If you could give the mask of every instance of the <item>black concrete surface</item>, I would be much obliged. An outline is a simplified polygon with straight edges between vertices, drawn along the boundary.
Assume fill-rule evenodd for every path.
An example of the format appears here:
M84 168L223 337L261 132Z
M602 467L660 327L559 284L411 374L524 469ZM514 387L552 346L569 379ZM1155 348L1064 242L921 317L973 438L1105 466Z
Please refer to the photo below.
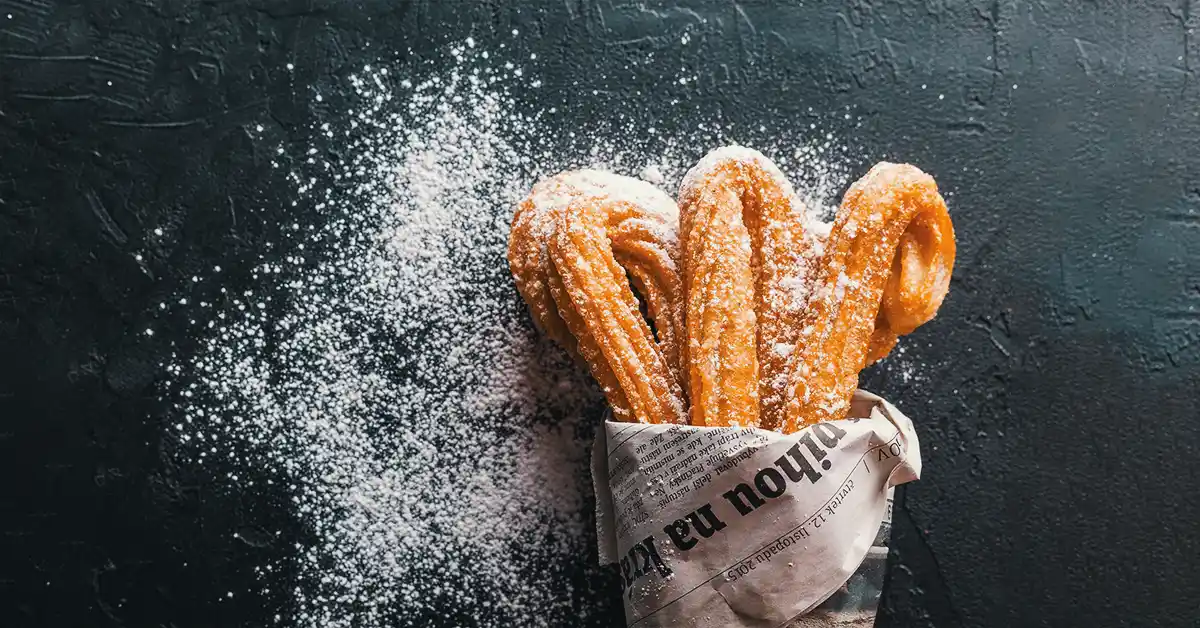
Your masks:
M851 136L867 154L912 161L934 174L949 198L960 241L955 280L942 314L908 344L925 377L906 385L897 372L877 368L863 382L921 418L926 477L902 493L881 623L888 626L1196 626L1200 603L1197 530L1200 372L1200 11L1189 2L1027 2L722 0L308 1L61 2L56 0L0 0L0 568L0 626L267 626L286 599L277 594L221 600L225 592L257 590L252 567L285 554L289 544L255 537L254 529L302 534L277 500L215 492L194 469L178 466L163 444L158 365L172 348L186 352L193 342L183 321L161 323L154 339L138 334L158 304L198 270L224 263L230 286L248 285L245 271L290 211L291 187L270 165L262 145L304 146L313 121L335 118L346 76L364 63L418 56L470 35L485 43L521 29L524 45L544 59L545 95L598 92L592 109L578 118L654 106L667 90L734 126L852 108L865 122ZM686 87L665 84L652 65L624 70L628 58L653 51L666 67L693 67L700 80ZM266 141L251 140L246 128L260 124ZM312 91L335 95L318 104Z

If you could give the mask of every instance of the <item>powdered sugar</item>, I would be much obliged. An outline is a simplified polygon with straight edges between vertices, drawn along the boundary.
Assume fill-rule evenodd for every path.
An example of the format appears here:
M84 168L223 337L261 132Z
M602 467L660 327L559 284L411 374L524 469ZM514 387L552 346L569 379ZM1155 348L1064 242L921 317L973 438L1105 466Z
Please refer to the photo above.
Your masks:
M665 183L665 177L657 164L648 164L639 172L639 177L652 184L661 185Z
M582 169L570 172L536 187L529 198L536 210L545 211L562 205L575 196L601 198L631 202L670 225L678 224L678 208L674 200L661 190L650 184L633 178L593 169Z
M827 197L831 193L830 174L835 170L818 161L810 174L815 174L818 182L815 186L810 185L804 194L797 193L789 179L774 162L756 150L735 144L711 150L686 174L680 186L680 196L684 195L710 177L713 171L724 163L733 162L753 163L772 179L776 187L788 195L792 214L803 222L805 243L803 253L810 261L810 267L821 256L832 225L826 219L833 214L832 204ZM808 298L809 279L805 277L783 278L779 285L793 293L787 301L802 305ZM806 150L796 150L795 156L820 154Z
M262 565L264 588L272 572L289 569L296 577L281 624L303 627L425 625L433 621L486 626L583 625L590 614L607 612L587 588L611 586L593 560L586 456L604 404L594 384L531 325L503 259L512 207L540 176L579 165L643 168L639 200L673 215L674 203L653 185L671 192L683 166L726 137L711 124L691 137L668 138L650 148L599 136L553 153L542 140L556 135L508 94L531 83L511 64L483 61L480 46L452 48L448 70L365 68L350 79L354 106L347 116L313 130L316 144L302 169L290 173L298 196L295 222L283 241L254 268L254 288L200 308L201 350L168 366L175 418L170 429L182 459L228 472L227 487L253 495L258 481L284 485L291 497L291 513L309 534L284 565ZM796 151L787 158L810 180L800 194L809 207L826 207L848 170L825 153ZM612 175L593 171L579 180L590 189L612 189ZM778 139L780 149L804 142L803 136ZM328 145L342 158L323 160Z
M528 328L523 308L511 290L503 260L507 208L527 187L517 149L497 131L516 120L505 95L459 73L427 79L407 94L382 89L378 73L352 81L366 105L352 120L366 132L344 134L346 159L317 165L342 180L326 191L296 172L299 191L326 206L331 218L310 240L334 241L324 260L307 269L299 255L259 269L264 292L287 300L278 313L240 309L210 338L206 352L171 368L190 395L180 408L186 419L179 433L194 460L216 457L236 467L256 468L291 486L296 514L314 534L314 544L298 547L292 567L299 572L291 623L301 626L382 626L395 616L415 625L452 607L479 625L553 625L584 612L553 581L555 571L525 572L525 565L587 556L585 433L577 434L578 421L599 416L599 397L584 377ZM407 98L406 107L387 107L379 96Z
M851 289L857 286L858 282L849 278L844 271L839 273L834 284L832 297L835 302L840 302L844 300L847 289Z

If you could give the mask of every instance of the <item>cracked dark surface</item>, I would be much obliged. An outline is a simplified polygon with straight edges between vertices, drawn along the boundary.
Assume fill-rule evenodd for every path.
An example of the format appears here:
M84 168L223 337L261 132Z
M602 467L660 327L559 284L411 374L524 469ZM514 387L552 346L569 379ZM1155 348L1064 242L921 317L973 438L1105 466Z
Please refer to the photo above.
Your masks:
M155 392L160 360L192 343L183 320L157 320L153 339L135 333L153 319L153 308L196 272L223 263L230 286L248 284L236 260L253 260L287 214L290 187L269 165L268 146L304 147L308 124L336 118L346 75L364 63L416 56L469 34L485 44L518 28L542 60L546 98L575 89L598 92L594 116L667 90L650 66L623 71L628 56L654 51L664 72L693 67L700 80L685 93L703 114L739 124L853 106L866 122L848 138L873 155L913 161L936 175L949 198L961 242L953 290L939 318L908 344L928 381L909 386L888 369L871 371L863 384L895 400L920 423L926 478L902 492L881 622L884 626L1194 626L1200 591L1197 538L1200 375L1200 141L1198 13L1190 3L843 1L838 2L545 0L515 2L331 1L96 3L9 0L0 4L0 466L0 626L268 626L285 598L240 594L259 589L251 568L283 555L301 531L282 512L286 494L238 497L218 490L166 454Z

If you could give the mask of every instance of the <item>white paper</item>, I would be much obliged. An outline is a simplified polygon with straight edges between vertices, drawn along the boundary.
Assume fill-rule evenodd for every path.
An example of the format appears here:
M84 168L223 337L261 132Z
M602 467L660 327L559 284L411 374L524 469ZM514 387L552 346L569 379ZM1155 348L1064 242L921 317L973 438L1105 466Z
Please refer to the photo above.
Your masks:
M818 606L847 582L869 551L887 511L890 487L919 478L921 467L919 445L911 421L885 400L864 391L856 392L849 419L815 425L791 435L749 428L712 428L606 422L593 453L593 480L596 486L599 554L603 563L619 563L628 626L736 626L774 628L785 625Z

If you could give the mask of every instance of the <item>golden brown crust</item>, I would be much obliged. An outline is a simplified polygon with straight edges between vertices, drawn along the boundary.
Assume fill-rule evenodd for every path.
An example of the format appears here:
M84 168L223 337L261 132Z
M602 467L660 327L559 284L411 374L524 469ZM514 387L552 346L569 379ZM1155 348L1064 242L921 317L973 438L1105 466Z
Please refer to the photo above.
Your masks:
M559 305L569 307L582 323L579 335L581 347L594 344L599 354L584 356L598 381L614 380L620 395L608 395L615 414L623 403L631 420L652 423L681 423L685 421L685 405L680 385L663 351L640 312L637 300L630 288L625 269L617 262L614 249L637 250L641 247L613 241L612 234L624 235L619 223L636 219L637 207L627 202L581 197L559 216L560 228L550 241L549 252L569 302Z
M550 290L550 260L546 249L547 236L553 225L552 209L539 207L535 199L565 186L559 181L547 180L536 185L530 195L517 206L510 232L507 257L516 285L528 308L535 323L540 330L575 357L579 357L576 342L559 313ZM563 193L575 196L568 187Z
M539 183L517 209L510 234L508 259L518 287L540 329L586 364L604 392L617 420L651 422L683 422L686 404L679 373L684 359L680 339L683 325L682 286L677 267L677 209L673 200L639 180L587 170L562 173ZM645 301L658 338L643 318L631 282Z
M861 369L889 354L899 339L933 317L947 292L955 255L953 226L934 180L913 166L879 163L849 189L826 240L806 230L805 210L778 169L756 151L734 147L715 150L689 172L680 191L681 212L669 198L641 181L593 171L570 171L540 182L516 210L507 255L519 289L539 327L589 367L619 421L686 422L702 426L756 426L788 432L845 415ZM642 315L637 295L641 295L654 330Z
M685 292L689 391L692 399L691 420L694 425L777 425L782 419L785 400L788 356L796 338L795 321L802 309L811 262L804 230L804 210L784 177L766 157L748 149L732 147L713 151L689 173L680 191L681 225L680 230Z
M898 343L899 335L893 331L881 317L877 317L876 325L872 333L866 359L866 365L868 366L885 358Z
M818 271L815 294L801 324L800 344L795 354L792 395L788 402L785 431L791 432L810 424L844 417L857 384L859 371L871 360L885 356L896 336L910 332L935 314L947 290L955 253L953 230L945 204L932 178L911 165L880 163L848 190L829 237Z

